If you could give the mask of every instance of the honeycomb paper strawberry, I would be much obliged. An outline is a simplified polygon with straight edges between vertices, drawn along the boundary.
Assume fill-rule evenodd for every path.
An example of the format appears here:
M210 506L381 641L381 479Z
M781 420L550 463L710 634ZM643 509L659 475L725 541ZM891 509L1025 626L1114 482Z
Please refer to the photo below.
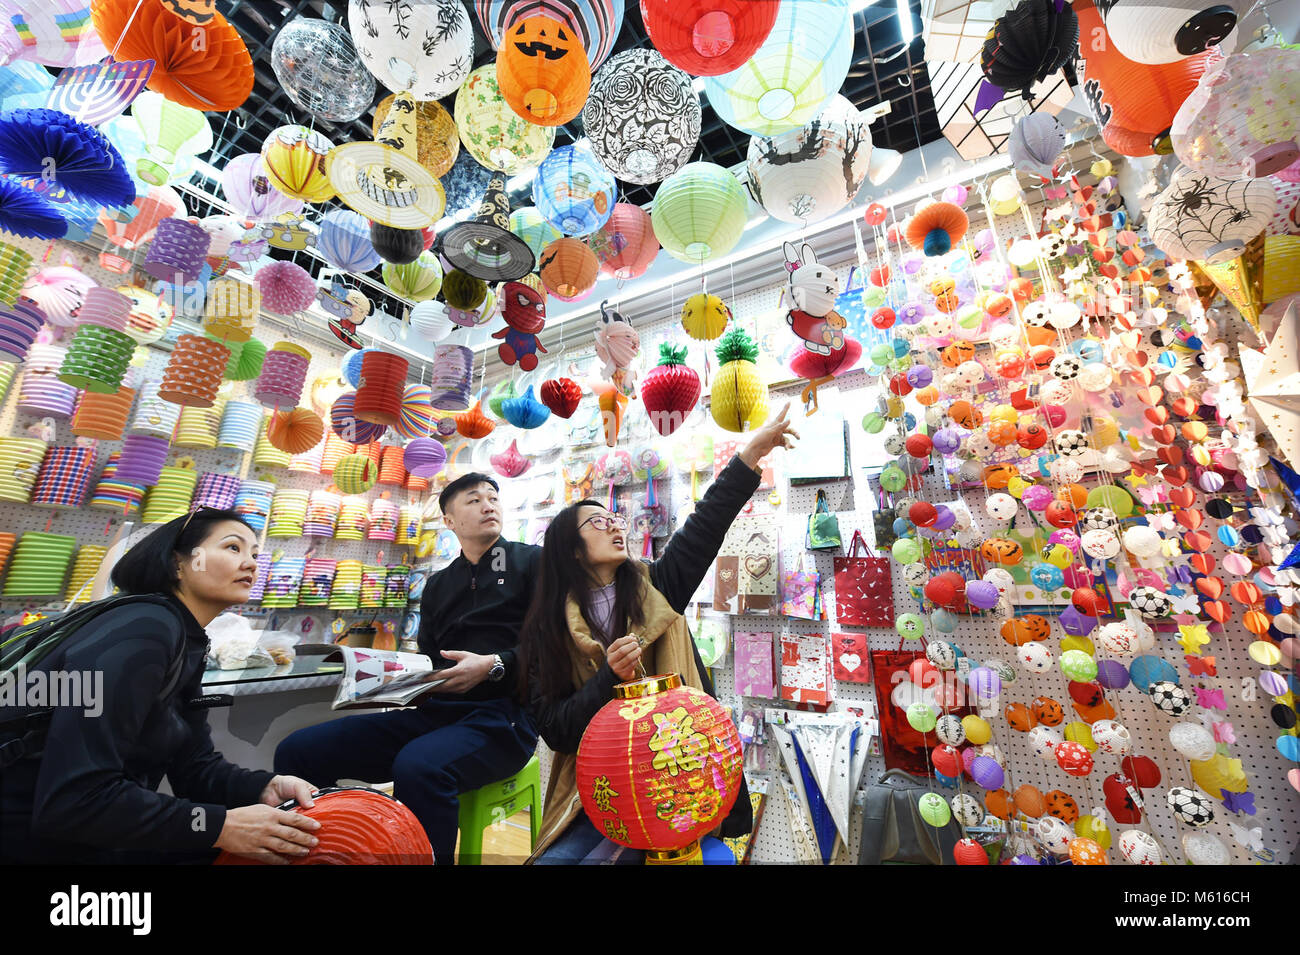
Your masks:
M668 436L676 430L695 406L701 393L701 383L697 373L684 364L687 348L665 343L660 345L660 359L658 365L650 371L642 381L641 396L654 427L661 436Z
M723 429L734 432L742 432L762 425L768 414L768 392L766 384L760 378L755 365L758 354L758 347L741 328L734 328L719 341L716 351L720 366L712 388L710 404L713 419Z

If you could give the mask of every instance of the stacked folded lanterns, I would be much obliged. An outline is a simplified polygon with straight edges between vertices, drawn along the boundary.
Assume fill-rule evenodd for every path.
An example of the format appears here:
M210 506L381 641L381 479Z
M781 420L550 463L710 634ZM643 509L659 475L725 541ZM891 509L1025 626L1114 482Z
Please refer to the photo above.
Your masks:
M315 446L306 451L292 456L288 467L289 471L314 474L319 474L326 444L324 436Z
M94 448L72 447L50 447L46 452L30 501L33 506L75 509L83 506L90 488L94 472L96 454Z
M384 565L365 564L362 566L359 607L369 609L380 608L384 606L387 570Z
M148 381L143 384L140 390L140 400L130 426L131 433L150 435L170 439L177 426L181 409L178 405L159 397L160 381Z
M310 493L306 519L303 526L303 535L310 537L330 537L334 536L339 517L341 499L339 495L323 489L317 489Z
M91 508L121 513L123 517L130 517L138 513L145 491L145 485L129 483L117 477L118 467L121 451L111 453L98 481L93 488L88 504Z
M273 553L269 550L262 550L257 557L257 570L253 586L248 597L249 602L260 601L264 595L267 581L269 576Z
M265 529L275 489L275 485L267 481L245 479L241 482L234 509L249 525L254 531L259 532Z
M339 560L336 565L333 584L328 602L329 610L354 610L358 608L360 597L362 578L362 562L355 560Z
M409 503L400 507L397 529L396 541L397 545L415 546L418 542L421 518L421 505Z
M64 581L73 555L78 545L75 537L30 531L23 534L17 543L5 581L3 594L4 598L17 597L55 596L62 594Z
M267 434L267 426L270 420L269 414L260 427L252 458L253 465L258 468L287 467L291 456L272 445Z
M59 371L59 379L66 384L100 394L113 394L122 386L137 342L125 331L134 302L119 292L97 286L87 290L84 302L78 316L78 323Z
M327 606L330 598L337 561L332 559L320 558L308 558L305 563L302 581L298 596L298 606Z
M396 539L397 527L400 514L398 506L389 500L382 498L377 498L372 501L369 516L370 524L367 536L368 540L386 541L391 542Z
M355 453L356 445L343 439L331 430L326 436L320 464L320 474L324 476L331 476L339 460L348 455Z
M378 440L386 430L386 425L365 421L355 411L356 392L348 391L340 395L331 406L331 428L334 434L347 441L357 444L368 444Z
M7 437L0 439L0 501L27 503L30 499L47 447L47 443L37 439Z
M142 522L146 524L162 524L183 516L189 511L200 473L193 469L165 466L161 468L158 479L147 492L143 507ZM119 463L119 474L122 467Z
M356 453L344 457L337 464L333 474L334 482L344 494L363 494L375 485L379 467L369 455Z
M232 342L241 344L251 339L261 305L261 291L255 286L227 277L211 280L207 289L202 326L208 336L223 343Z
M0 306L13 306L19 298L23 288L34 271L32 255L19 247L5 242L0 242Z
M65 418L70 417L75 407L77 391L75 387L58 380L58 374L68 351L64 347L39 343L31 346L26 360L17 403L18 413L41 416L48 415Z
M400 487L405 484L407 474L404 464L404 449L399 446L382 446L378 483Z
M368 457L373 464L375 470L377 480L378 470L382 461L384 446L376 441L361 445L356 448L355 454Z
M151 434L128 434L124 440L117 466L116 480L147 487L154 484L158 481L169 451L169 439Z
M335 533L335 539L359 541L364 539L368 523L368 507L364 498L353 496L343 497Z
M227 399L218 396L210 407L197 407L191 406L182 408L179 418L174 443L177 447L212 449L217 447L221 423Z
M308 351L290 342L280 340L265 355L253 396L264 405L273 408L295 408L301 398L311 356Z
M178 337L176 346L169 357L158 393L165 400L184 406L209 407L215 401L229 357L229 350L223 344L201 336L185 334Z
M415 492L424 492L429 490L430 484L429 480L424 477L417 476L408 472L406 485L406 489Z
M308 502L308 492L304 490L277 488L271 503L267 533L267 537L303 537L303 527L305 520Z
M0 532L0 573L3 572L13 551L16 540L16 535L8 532Z
M143 270L156 279L180 285L186 285L199 277L205 263L205 258L211 242L211 235L195 222L177 218L167 218L160 221L143 264Z
M406 386L402 401L400 418L393 428L404 438L411 439L428 436L432 432L433 422L432 389L428 385L412 383Z
M19 298L14 304L0 306L0 362L9 363L21 362L27 355L46 319L45 313L31 299Z
M467 346L455 344L440 344L435 347L431 375L431 404L433 408L446 411L461 411L469 408L472 388L473 360L473 351Z
M230 400L225 403L218 435L217 447L236 449L245 453L252 452L256 443L264 412L260 404L246 401Z
M92 583L107 555L107 547L100 545L84 545L77 551L64 595L64 600L76 603L88 603L92 598Z
M261 603L263 607L290 608L297 606L299 591L302 582L306 559L302 556L292 557L283 555L273 558Z
M408 583L411 569L409 565L390 565L387 569L385 580L385 607L389 608L404 609L407 604Z
M124 385L112 394L103 394L87 391L82 393L71 421L71 431L75 436L112 441L122 440L136 393L135 389Z
M401 356L375 350L369 350L363 355L360 381L354 399L354 412L357 417L365 421L389 427L397 425L401 418L409 362Z
M229 510L235 507L241 487L241 480L235 475L212 473L205 473L199 478L193 500L194 508L202 506L222 510Z

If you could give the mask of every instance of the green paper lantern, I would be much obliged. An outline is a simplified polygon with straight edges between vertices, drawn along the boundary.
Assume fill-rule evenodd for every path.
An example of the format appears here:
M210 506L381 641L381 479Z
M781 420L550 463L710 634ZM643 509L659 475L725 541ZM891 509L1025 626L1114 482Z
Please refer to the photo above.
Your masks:
M922 554L921 544L915 538L903 537L896 540L891 547L891 556L901 564L910 564L918 562L921 558Z
M909 705L906 711L906 717L910 726L919 732L926 733L934 729L937 719L934 709L928 703L917 701Z
M256 338L252 338L242 344L237 365L233 374L228 369L226 377L234 381L245 381L257 378L260 374L263 362L268 350L266 344Z
M905 613L896 618L896 631L906 639L918 639L923 636L925 629L925 618L915 613Z
M1101 485L1091 489L1088 494L1086 504L1087 508L1108 507L1121 519L1131 515L1134 510L1133 498L1120 487L1113 485Z
M675 258L691 264L699 264L725 255L740 242L747 219L747 199L743 188L735 177L724 168L713 163L696 162L688 164L668 178L659 186L651 212L654 231L662 247Z
M886 420L884 416L878 412L873 411L865 415L862 420L862 426L865 431L870 434L876 434L883 430Z
M947 825L951 818L951 808L945 799L937 793L925 793L918 802L918 810L923 820L928 824L936 828L941 828Z
M442 268L436 256L428 251L422 251L415 261L404 264L385 263L380 271L385 285L398 296L417 302L433 299L441 289L443 278Z
M886 491L893 493L901 491L907 482L908 477L901 469L892 463L882 471L879 479L881 487Z
M1071 680L1085 683L1090 682L1097 676L1098 670L1097 664L1093 657L1081 650L1073 649L1062 653L1059 659L1060 670Z

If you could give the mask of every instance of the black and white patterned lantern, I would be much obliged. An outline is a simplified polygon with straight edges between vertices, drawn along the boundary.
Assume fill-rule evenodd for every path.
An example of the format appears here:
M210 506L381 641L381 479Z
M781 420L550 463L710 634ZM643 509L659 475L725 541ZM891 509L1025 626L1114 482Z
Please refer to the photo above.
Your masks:
M612 56L594 76L582 116L585 133L598 160L619 179L629 183L647 184L661 181L689 162L700 135L702 112L690 75L672 65L654 50L634 49Z
M351 34L364 65L386 87L395 93L410 92L416 101L436 100L456 91L473 68L474 42L470 17L460 0L349 0L348 21Z

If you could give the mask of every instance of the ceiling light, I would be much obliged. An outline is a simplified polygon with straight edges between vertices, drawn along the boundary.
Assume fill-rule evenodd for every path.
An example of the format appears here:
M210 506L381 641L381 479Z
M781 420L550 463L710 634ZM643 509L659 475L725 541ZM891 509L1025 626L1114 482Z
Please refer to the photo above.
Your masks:
M897 9L902 39L905 44L910 44L915 37L915 33L910 6L910 0L897 0Z

